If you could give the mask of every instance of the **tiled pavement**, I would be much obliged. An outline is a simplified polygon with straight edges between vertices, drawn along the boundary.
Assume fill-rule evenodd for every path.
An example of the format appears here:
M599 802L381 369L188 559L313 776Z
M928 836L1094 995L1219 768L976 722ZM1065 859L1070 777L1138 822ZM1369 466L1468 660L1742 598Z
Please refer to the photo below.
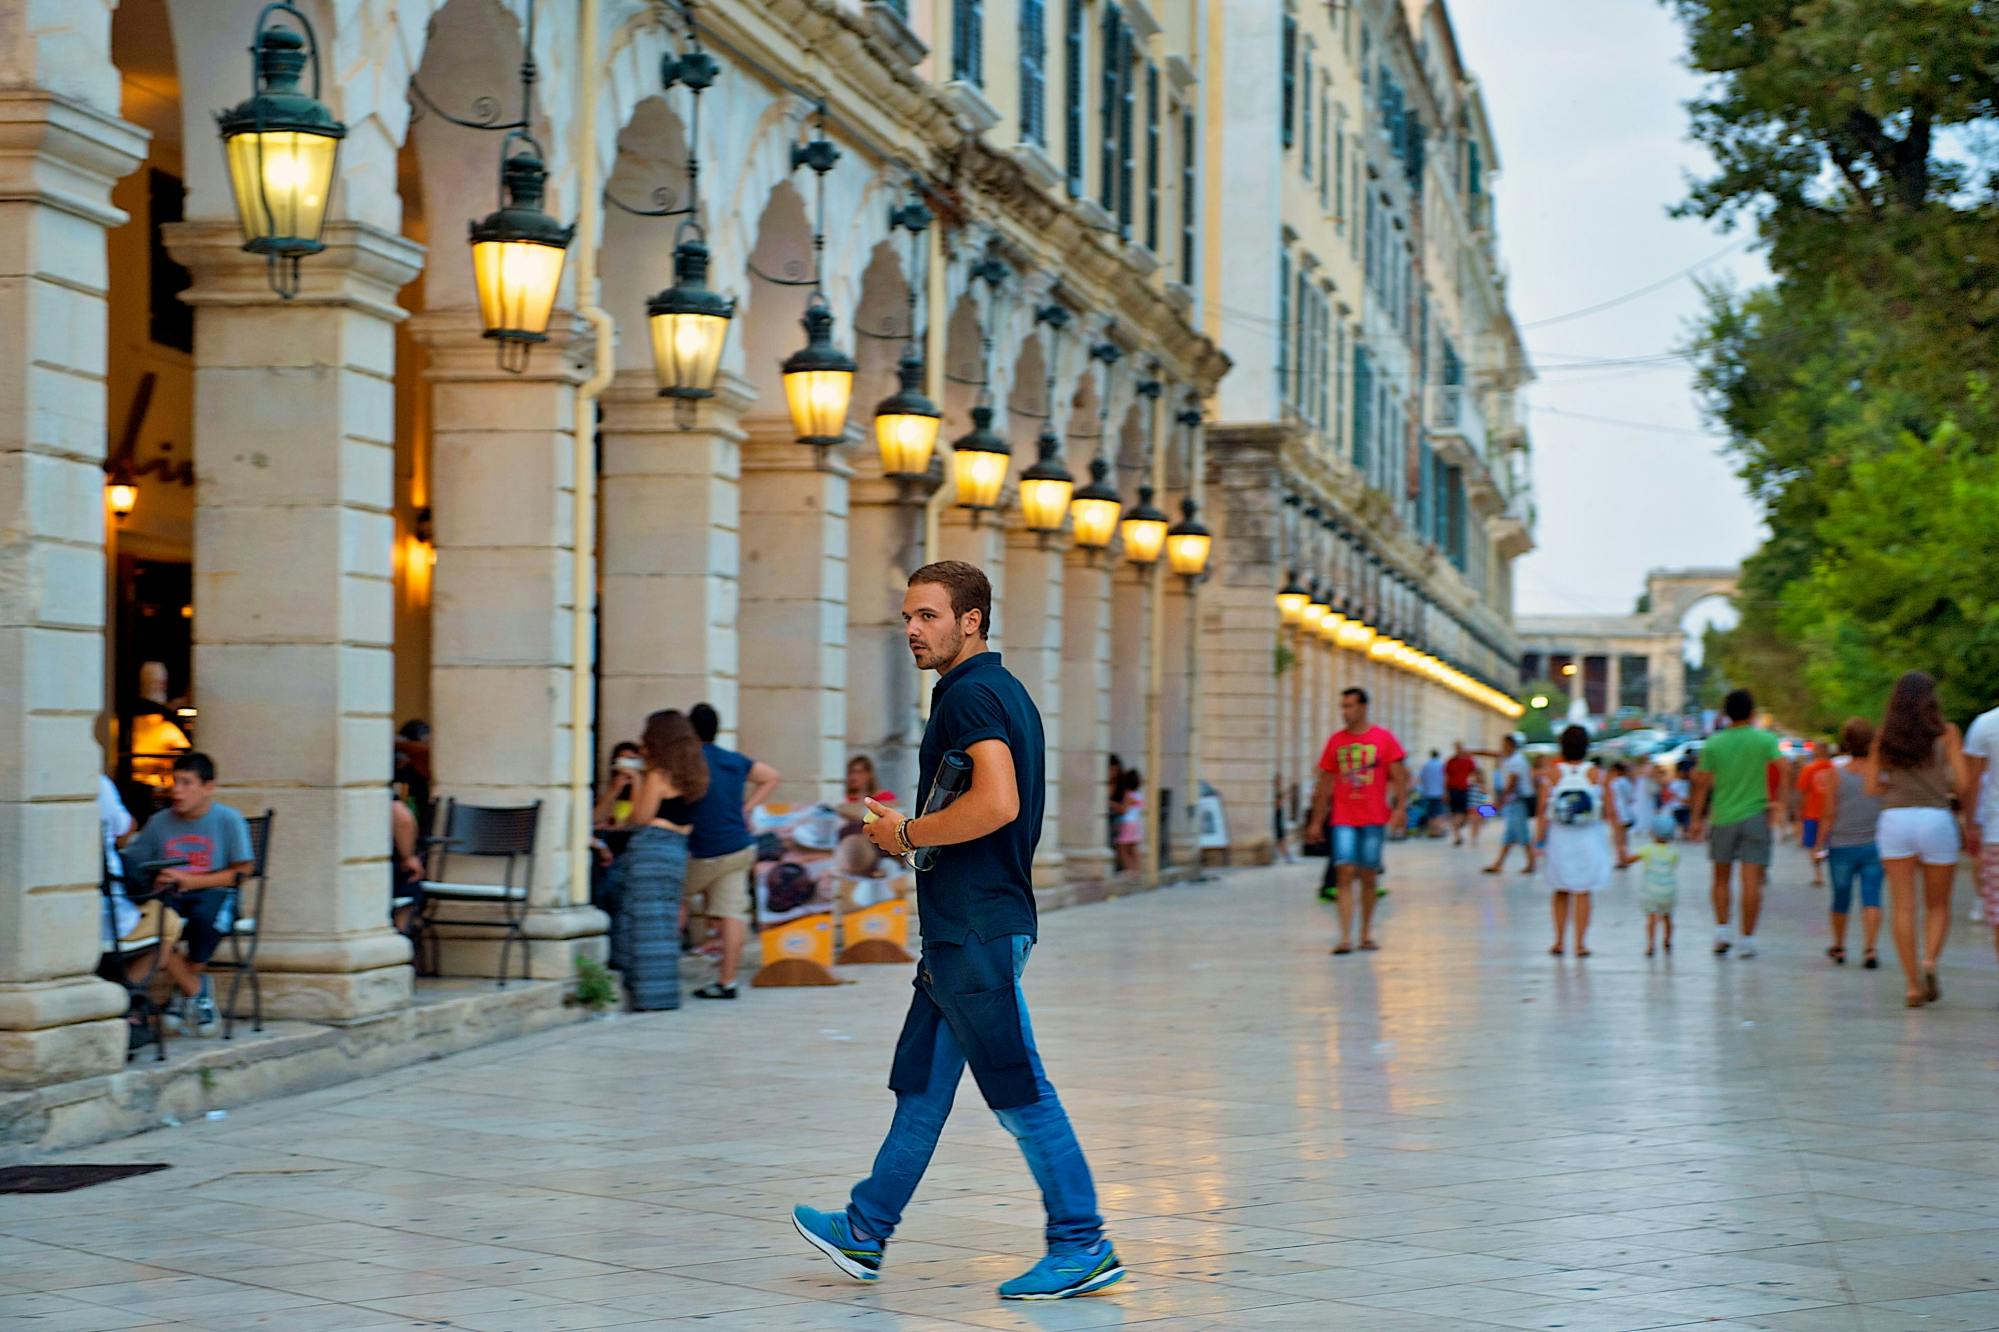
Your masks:
M1801 885L1801 861L1781 865L1760 959L1711 958L1699 857L1687 857L1678 956L1644 960L1628 882L1604 895L1588 962L1546 957L1546 895L1522 877L1481 878L1465 852L1398 847L1380 954L1328 957L1328 911L1311 900L1308 866L1252 872L1051 916L1027 979L1041 1044L1094 1164L1112 1233L1133 1274L1106 1299L1003 1306L990 1288L1039 1252L1039 1202L1015 1149L969 1090L878 1286L854 1287L801 1248L785 1217L794 1200L833 1206L870 1158L891 1106L882 1084L907 985L901 969L866 969L843 989L748 993L743 1001L575 1027L74 1155L82 1161L170 1160L173 1170L58 1197L0 1197L0 1326L30 1328L518 1329L1241 1328L1431 1332L1513 1329L1846 1332L1999 1329L1999 981L1986 928L1959 923L1937 1009L1906 1012L1895 970L1833 969L1821 955L1822 896Z

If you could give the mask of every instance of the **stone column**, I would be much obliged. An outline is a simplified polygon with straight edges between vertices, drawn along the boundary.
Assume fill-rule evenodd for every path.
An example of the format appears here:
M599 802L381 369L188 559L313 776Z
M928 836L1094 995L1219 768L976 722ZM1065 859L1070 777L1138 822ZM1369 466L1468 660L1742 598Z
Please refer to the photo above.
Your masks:
M621 739L637 739L649 712L709 701L731 729L737 723L740 416L755 396L746 382L725 377L714 398L687 403L659 397L651 372L624 371L602 398L601 553L598 769L601 773L609 748Z
M1120 756L1126 768L1146 769L1146 700L1151 654L1152 579L1150 573L1118 558L1111 577L1112 603L1110 724L1109 749ZM1153 798L1160 774L1142 770L1146 799Z
M1276 457L1285 432L1276 425L1218 425L1211 429L1208 442L1208 481L1204 512L1216 535L1212 578L1201 595L1202 773L1221 795L1229 822L1232 861L1237 864L1266 864L1272 855L1269 788L1272 757L1277 751L1277 686L1272 661L1277 621L1274 598L1282 576L1279 557L1280 476Z
M1065 732L1069 724L1064 696L1065 561L1057 541L1041 538L1023 528L1009 527L1005 537L1006 600L995 610L996 630L1006 666L1019 678L1040 709L1044 728L1046 784L1043 825L1034 868L1037 882L1052 885L1063 881L1066 861L1063 840Z
M1164 634L1161 710L1163 765L1154 785L1158 791L1172 791L1171 823L1168 832L1172 863L1185 866L1194 860L1193 807L1199 795L1192 768L1192 716L1196 701L1190 652L1195 643L1194 592L1187 579L1168 572L1165 576Z
M433 586L433 771L438 792L468 803L505 806L541 801L528 920L532 977L568 978L576 951L600 952L607 923L601 911L576 903L588 886L571 883L571 724L574 515L575 388L583 373L562 352L567 335L561 316L523 374L503 372L473 310L446 309L415 316L412 336L428 350L436 562ZM455 937L447 927L439 966L448 975L496 975L501 939L488 930Z
M21 1088L114 1072L126 1062L123 991L92 976L100 947L99 846L94 800L103 759L91 731L104 694L106 286L105 230L126 220L110 203L111 186L144 158L144 132L81 102L25 88L0 92L0 425L0 738L0 1089ZM9 79L21 77L13 37L0 30ZM115 74L108 90L107 104L116 104ZM108 74L108 52L96 62Z
M1606 665L1606 700L1605 715L1607 719L1614 716L1621 705L1621 653L1614 645L1605 657Z
M872 757L880 782L907 807L914 798L917 785L917 755L924 723L921 700L936 678L914 667L900 614L909 574L923 563L924 492L882 476L878 457L857 457L849 486L846 669L850 687L845 691L845 731L853 748Z
M396 293L420 268L423 251L411 241L362 223L329 224L325 250L303 265L301 293L283 302L268 289L264 260L242 252L234 223L190 222L170 228L168 246L195 279L184 298L196 308L196 487L194 666L202 748L215 758L224 800L248 815L274 810L270 887L258 959L268 1013L335 1022L365 1018L406 1005L412 984L408 945L389 928L383 898L393 696L394 404Z
M1107 878L1111 864L1106 817L1106 757L1110 751L1112 643L1111 572L1101 555L1093 559L1071 548L1063 573L1061 782L1062 808L1061 835L1068 879L1073 882Z
M848 511L850 467L844 450L821 451L796 442L788 418L755 415L746 419L742 482L739 718L733 719L743 751L776 767L783 778L776 798L794 803L836 799L842 790L847 746ZM869 680L859 687L878 688L882 682Z

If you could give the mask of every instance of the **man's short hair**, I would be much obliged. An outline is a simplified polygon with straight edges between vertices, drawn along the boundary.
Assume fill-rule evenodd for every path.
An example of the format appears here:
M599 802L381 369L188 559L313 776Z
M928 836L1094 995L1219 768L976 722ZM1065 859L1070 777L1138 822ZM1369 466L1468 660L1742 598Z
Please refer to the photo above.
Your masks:
M176 773L185 771L194 775L199 782L206 784L215 782L216 770L213 760L203 752L190 750L177 755L172 762L171 770Z
M698 739L703 743L713 743L719 732L719 717L712 705L704 702L694 706L688 714L688 720Z
M1732 723L1748 722L1754 714L1754 705L1751 693L1746 689L1738 689L1729 693L1724 700L1724 711Z
M1342 699L1351 697L1363 706L1367 706L1369 702L1369 696L1365 689L1358 687L1349 687L1342 690L1341 695Z
M963 561L945 560L924 565L909 576L908 585L933 584L945 587L955 616L960 618L974 611L980 614L980 636L990 638L992 634L992 589L988 577L979 567Z

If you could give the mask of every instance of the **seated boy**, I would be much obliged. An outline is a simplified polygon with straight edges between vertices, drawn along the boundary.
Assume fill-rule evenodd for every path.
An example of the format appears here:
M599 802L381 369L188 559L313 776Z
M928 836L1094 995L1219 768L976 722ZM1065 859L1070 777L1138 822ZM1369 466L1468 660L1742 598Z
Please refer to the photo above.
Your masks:
M169 951L163 964L178 992L171 1008L204 1035L213 1027L217 1014L205 966L234 923L236 887L255 866L248 825L241 813L215 801L215 771L212 759L196 750L174 757L170 807L154 815L123 850L127 883L136 897L149 891L182 918L184 953ZM148 885L140 866L158 860L184 860L185 865L159 870Z

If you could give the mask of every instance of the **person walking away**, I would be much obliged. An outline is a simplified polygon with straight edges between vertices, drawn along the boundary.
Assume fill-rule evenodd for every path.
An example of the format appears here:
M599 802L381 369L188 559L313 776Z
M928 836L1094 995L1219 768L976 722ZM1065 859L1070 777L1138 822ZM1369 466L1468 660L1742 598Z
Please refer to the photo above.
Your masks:
M1327 873L1335 887L1341 935L1331 953L1345 956L1353 951L1354 882L1359 880L1361 950L1377 949L1371 928L1383 863L1383 848L1388 828L1406 817L1409 782L1403 746L1391 731L1368 721L1368 696L1364 690L1350 687L1341 693L1342 728L1334 732L1321 752L1309 820L1312 828L1331 827Z
M1444 814L1447 788L1444 762L1438 750L1432 750L1418 773L1417 785L1419 797L1417 823L1424 835L1430 837L1441 836L1441 825Z
M1663 929L1663 948L1671 953L1673 929L1672 913L1676 901L1680 852L1673 842L1679 827L1670 814L1658 812L1645 824L1651 839L1637 854L1643 866L1638 905L1646 915L1646 957L1654 956L1659 932Z
M1279 860L1283 863L1293 863L1295 858L1288 843L1287 834L1284 786L1281 773L1273 776L1273 843Z
M1781 812L1770 799L1771 768L1780 761L1781 750L1776 736L1753 725L1754 703L1750 691L1737 689L1726 696L1723 707L1729 724L1710 738L1702 748L1694 776L1691 803L1695 811L1689 833L1696 841L1706 834L1712 863L1712 894L1716 925L1714 953L1721 956L1734 947L1738 958L1756 957L1755 931L1760 915L1762 891L1773 851L1773 827ZM1741 937L1738 945L1731 936L1732 876L1738 863L1741 870Z
M1631 806L1632 826L1640 837L1648 837L1659 808L1660 790L1656 769L1650 761L1639 761L1633 765L1631 777Z
M1696 762L1691 758L1683 758L1676 767L1675 774L1671 781L1667 783L1666 792L1676 822L1684 835L1691 837L1692 803L1692 776Z
M1142 775L1138 769L1132 768L1121 772L1118 794L1113 804L1117 819L1114 847L1118 872L1135 876L1139 870L1144 828L1144 797L1142 789Z
M1861 763L1870 757L1875 741L1874 725L1862 718L1852 718L1842 728L1840 746L1847 760L1843 763L1828 761L1815 777L1815 790L1807 794L1816 797L1815 858L1827 862L1832 888L1830 915L1832 942L1826 954L1835 964L1844 965L1848 918L1856 885L1861 899L1864 968L1878 968L1876 944L1881 921L1881 901L1884 872L1876 840L1882 801L1869 793Z
M690 932L697 943L707 937L707 920L719 920L722 949L718 979L692 993L704 1000L734 1000L737 996L736 980L748 929L756 914L752 878L757 852L748 821L749 811L761 804L778 785L781 775L770 765L716 744L720 719L714 707L702 702L692 709L687 717L700 743L708 774L708 787L693 808L686 875L686 898L690 905Z
M1623 869L1637 863L1638 857L1630 851L1631 838L1636 825L1633 802L1634 786L1629 764L1619 759L1611 767L1610 790L1619 816L1611 823L1615 854L1615 868Z
M1810 760L1800 767L1797 780L1802 844L1808 852L1815 852L1821 842L1821 825L1824 818L1825 800L1822 778L1834 768L1829 746L1821 746ZM1823 886L1825 865L1815 853L1812 858L1813 886Z
M1043 825L1046 741L1039 712L1025 689L988 647L992 593L986 574L968 563L944 560L912 573L902 607L914 666L939 673L921 746L915 808L922 810L945 754L961 750L972 760L971 785L945 808L913 818L872 799L867 835L883 851L907 856L918 847L939 847L933 868L917 872L922 955L888 1084L896 1094L896 1112L869 1176L856 1185L842 1212L794 1207L792 1223L805 1240L856 1281L878 1280L885 1250L934 1153L967 1065L987 1103L1020 1146L1046 1207L1046 1257L997 1289L1002 1299L1055 1299L1094 1293L1120 1280L1126 1271L1104 1233L1089 1165L1035 1046L1021 978L1038 933L1031 868Z
M1892 932L1905 977L1907 1007L1917 1008L1941 998L1936 968L1950 925L1950 897L1959 851L1959 821L1952 811L1952 801L1967 793L1959 731L1943 719L1932 676L1911 670L1895 682L1871 757L1864 764L1868 792L1882 800L1876 838L1889 889ZM1918 863L1921 867L1925 918L1920 950L1917 942L1916 885ZM1973 822L1967 805L1966 825Z
M1560 957L1564 951L1564 933L1573 914L1573 934L1576 957L1590 957L1586 939L1593 893L1608 886L1614 863L1610 830L1621 816L1603 771L1588 762L1589 734L1581 725L1571 725L1560 734L1561 760L1544 782L1539 805L1539 833L1547 849L1544 872L1551 889L1554 941L1549 953Z
M661 710L647 716L641 743L646 766L632 797L631 838L615 867L617 912L611 933L611 965L620 971L633 1011L678 1010L681 1002L679 909L688 865L688 839L697 805L709 788L709 776L699 740L686 716L676 710Z
M1472 817L1471 792L1478 775L1478 763L1462 741L1454 742L1454 754L1444 765L1447 810L1452 831L1454 845L1463 845L1468 822L1475 843L1479 823Z
M1503 740L1501 761L1496 771L1497 797L1504 824L1504 835L1497 859L1482 872L1489 874L1501 874L1509 850L1517 845L1522 849L1526 863L1522 872L1532 874L1535 867L1534 836L1530 825L1535 787L1533 771L1521 749L1519 733L1511 733Z
M153 815L123 850L124 881L136 891L150 891L183 920L182 947L166 951L162 963L177 991L169 1011L205 1036L219 1020L205 966L234 925L237 888L255 866L248 824L240 812L216 800L216 768L207 754L189 749L172 759L170 807ZM148 861L185 860L185 865L157 870L148 884L140 871Z

